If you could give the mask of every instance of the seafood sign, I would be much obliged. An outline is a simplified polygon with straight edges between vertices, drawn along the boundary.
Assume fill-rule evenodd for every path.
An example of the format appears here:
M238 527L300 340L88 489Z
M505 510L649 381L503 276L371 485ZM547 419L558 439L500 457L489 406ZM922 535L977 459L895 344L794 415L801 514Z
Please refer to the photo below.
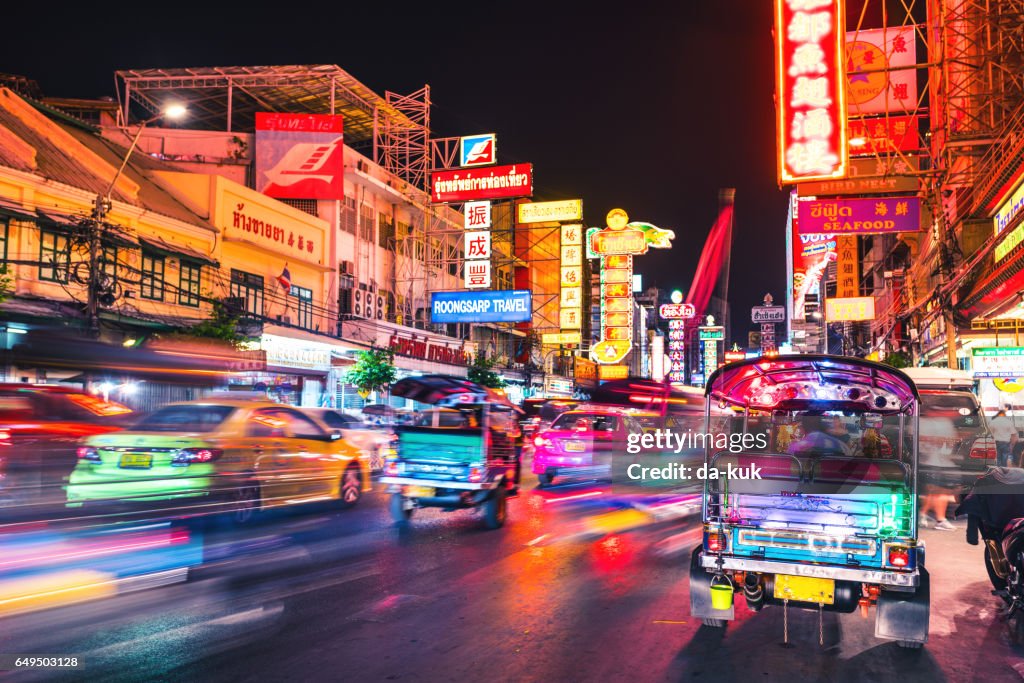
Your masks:
M907 232L917 232L921 229L920 212L920 198L907 196L883 198L802 200L798 202L798 230L800 235L819 234L877 234Z

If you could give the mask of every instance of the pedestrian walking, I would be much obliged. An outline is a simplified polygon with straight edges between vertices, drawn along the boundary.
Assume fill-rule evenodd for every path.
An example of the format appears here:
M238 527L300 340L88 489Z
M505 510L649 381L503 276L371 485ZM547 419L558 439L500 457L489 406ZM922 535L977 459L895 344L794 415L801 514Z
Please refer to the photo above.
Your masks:
M1005 410L999 410L996 415L990 422L990 431L996 443L997 467L1020 466L1016 461L1011 463L1014 450L1019 438L1018 432L1012 419L1007 415Z

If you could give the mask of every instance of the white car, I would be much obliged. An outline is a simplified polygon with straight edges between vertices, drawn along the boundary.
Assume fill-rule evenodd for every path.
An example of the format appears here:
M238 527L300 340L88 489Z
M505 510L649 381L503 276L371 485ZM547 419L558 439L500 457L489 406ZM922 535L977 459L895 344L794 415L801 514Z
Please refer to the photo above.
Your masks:
M328 430L340 430L345 441L358 449L369 458L371 472L377 472L383 470L387 455L393 452L395 436L389 428L370 425L360 419L333 408L304 408L303 411L317 420Z

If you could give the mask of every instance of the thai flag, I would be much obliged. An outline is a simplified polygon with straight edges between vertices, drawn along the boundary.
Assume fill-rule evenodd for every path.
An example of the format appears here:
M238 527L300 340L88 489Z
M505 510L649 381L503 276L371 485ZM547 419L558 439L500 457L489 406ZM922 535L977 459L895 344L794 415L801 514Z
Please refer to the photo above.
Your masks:
M281 274L277 278L277 280L286 293L290 293L291 283L291 275L286 265Z

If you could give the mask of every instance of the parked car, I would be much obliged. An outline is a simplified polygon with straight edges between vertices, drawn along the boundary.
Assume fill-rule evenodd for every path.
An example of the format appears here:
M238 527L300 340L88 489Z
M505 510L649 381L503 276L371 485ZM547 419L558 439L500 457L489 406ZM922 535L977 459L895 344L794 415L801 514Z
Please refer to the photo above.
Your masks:
M297 409L271 402L219 399L170 404L145 417L125 431L89 437L78 450L78 461L67 488L67 504L73 506L89 503L160 503L216 513L227 512L236 523L248 522L259 509L331 499L343 507L353 507L371 487L369 459L343 438L340 430L330 431Z
M612 457L625 453L628 433L643 433L643 427L627 411L617 408L595 407L562 412L547 428L533 438L534 451L531 471L537 475L541 486L550 484L559 476L584 476L611 477Z
M386 457L394 451L394 443L396 438L392 429L375 425L371 425L356 417L349 415L338 409L328 408L311 408L302 410L316 419L328 430L339 430L345 441L359 449L363 455L369 459L371 472L383 471Z
M80 438L120 430L133 412L127 407L72 388L52 385L0 383L0 507L35 506L63 502L65 484L77 461L76 451Z

